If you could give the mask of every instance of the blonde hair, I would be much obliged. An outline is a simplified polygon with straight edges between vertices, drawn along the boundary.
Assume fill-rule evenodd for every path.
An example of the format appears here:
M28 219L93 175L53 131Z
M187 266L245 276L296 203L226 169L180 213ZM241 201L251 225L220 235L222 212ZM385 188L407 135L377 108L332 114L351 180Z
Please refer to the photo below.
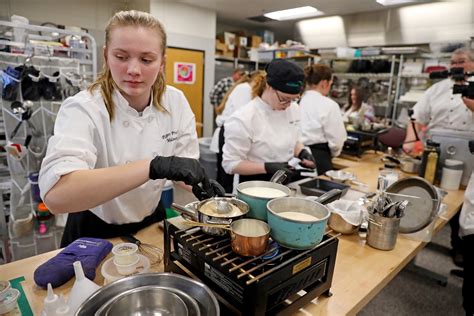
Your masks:
M109 21L104 32L106 33L105 42L106 48L110 41L110 34L113 29L117 27L131 26L148 28L156 30L161 41L162 51L162 56L164 56L167 42L167 37L163 25L154 17L150 13L132 10L130 11L121 11L116 13ZM114 82L107 62L104 62L103 68L97 79L88 88L89 93L99 88L111 120L114 115L115 106L112 95L114 89L119 89L115 82ZM165 111L164 107L161 104L162 97L166 88L165 76L161 70L152 86L153 104L161 111Z
M267 75L265 71L259 71L259 72L255 74L252 80L252 98L259 97L261 97L266 87L267 83L266 77Z

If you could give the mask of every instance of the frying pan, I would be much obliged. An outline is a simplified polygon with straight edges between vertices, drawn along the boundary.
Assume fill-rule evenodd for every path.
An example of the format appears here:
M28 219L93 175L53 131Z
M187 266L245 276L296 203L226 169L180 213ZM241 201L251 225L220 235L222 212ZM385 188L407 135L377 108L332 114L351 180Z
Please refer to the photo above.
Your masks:
M409 202L405 210L405 214L401 219L399 231L401 233L413 233L421 230L430 224L437 214L439 209L441 200L435 187L424 179L419 177L409 177L397 181L390 185L386 190L392 201L396 202L397 201L408 200Z

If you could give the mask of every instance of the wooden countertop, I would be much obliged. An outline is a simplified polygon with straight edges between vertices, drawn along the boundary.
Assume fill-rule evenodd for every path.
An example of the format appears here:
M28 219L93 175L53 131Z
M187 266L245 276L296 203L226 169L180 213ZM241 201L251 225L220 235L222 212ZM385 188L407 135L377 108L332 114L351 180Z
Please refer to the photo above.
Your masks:
M359 311L391 280L405 267L426 244L407 235L399 235L395 249L391 251L381 251L366 245L364 240L359 234L339 236L339 244L335 269L331 290L333 296L329 298L322 296L306 306L297 315L354 315ZM24 276L25 280L22 284L34 314L38 316L42 308L46 291L36 286L33 280L33 274L36 267L55 255L59 250L50 252L0 266L0 273L1 279L6 280ZM379 170L382 166L379 155L374 153L364 154L360 161L355 161L338 158L335 162L338 166L354 173L359 181L366 183L369 191L374 191ZM434 223L434 232L439 231L456 212L460 210L463 201L464 190L450 191L443 201L447 206L446 212ZM137 233L136 237L143 242L154 244L163 248L163 230L155 224ZM55 289L56 294L68 294L75 280L71 280L65 284ZM95 280L96 284L103 284L103 278L99 266ZM153 266L151 270L157 272L163 272L163 263ZM114 244L121 242L118 238L111 240Z

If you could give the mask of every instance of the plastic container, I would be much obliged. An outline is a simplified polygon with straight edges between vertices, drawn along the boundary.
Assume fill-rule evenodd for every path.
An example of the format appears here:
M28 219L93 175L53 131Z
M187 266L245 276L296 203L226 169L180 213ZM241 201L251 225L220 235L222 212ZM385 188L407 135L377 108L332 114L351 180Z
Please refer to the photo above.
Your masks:
M42 201L40 195L39 185L38 184L39 172L33 172L28 175L28 177L31 187L31 195L34 202L39 203Z
M39 254L51 251L57 249L56 245L56 241L54 233L50 231L49 233L45 234L43 234L35 233L35 237L36 247L37 254Z
M113 262L119 274L123 275L124 276L130 275L134 273L138 264L140 260L140 258L135 253L134 261L123 264L117 262L117 257L114 257Z
M174 189L173 182L168 180L167 180L163 189L161 196L161 200L162 204L166 211L166 218L170 218L178 216L179 214L171 208L171 206L174 200Z
M101 268L101 273L104 278L104 285L108 284L119 279L123 278L124 276L118 272L114 263L113 262L113 258L109 258L109 259L105 261ZM134 274L148 273L150 268L150 260L145 256L138 254L139 260L135 267L135 270L131 274L136 275Z
M8 292L11 287L11 286L9 282L10 281L6 281L2 280L1 282L0 280L0 300L2 300Z
M399 179L399 173L396 171L392 169L384 169L380 171L377 184L377 190L384 190Z
M19 296L20 296L20 292L16 289L12 288L10 288L3 296L0 300L0 314L4 314L8 313L14 309L17 305L17 301Z
M36 255L36 245L35 240L33 234L32 235L19 238L11 238L10 242L12 257L13 261L14 261L30 257Z
M394 218L387 217L383 217L375 214L369 214L368 228L367 233L367 244L372 247L377 249L384 250L391 250L395 247L397 239L399 228L401 218L394 217Z
M138 246L136 244L132 243L122 243L115 245L112 250L112 252L114 256L114 262L115 262L120 265L128 265L137 261L138 257L137 254L138 250Z
M440 187L447 190L458 190L461 183L462 178L463 174L464 165L463 161L451 159L445 159L445 165L442 170L442 174Z

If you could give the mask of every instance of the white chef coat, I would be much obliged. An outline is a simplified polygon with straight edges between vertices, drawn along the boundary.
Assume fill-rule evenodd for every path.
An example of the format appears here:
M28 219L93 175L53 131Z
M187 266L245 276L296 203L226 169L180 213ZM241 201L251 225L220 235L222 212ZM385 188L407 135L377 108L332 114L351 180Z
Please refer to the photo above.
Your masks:
M156 156L178 156L199 159L199 147L196 134L195 117L183 93L168 85L162 99L162 104L166 111L160 111L150 104L141 114L131 107L127 101L117 90L112 96L116 106L112 122L98 89L91 94L87 91L83 91L65 100L60 109L55 123L54 134L49 140L46 155L42 163L39 178L39 184L42 199L57 182L61 176L77 170L86 170L111 167L143 159L150 159ZM166 179L148 181L140 186L90 210L105 222L112 224L121 224L139 222L154 211L160 199Z
M466 188L464 196L464 201L462 209L459 217L460 231L460 236L465 236L474 234L474 171L471 175L468 185Z
M428 129L437 128L444 128L456 130L474 131L474 126L473 113L467 108L463 102L460 94L453 94L452 89L454 82L448 78L435 84L426 90L421 99L415 104L413 117L418 122L427 125Z
M210 147L210 150L216 153L220 152L219 151L219 135L221 127L223 126L227 118L231 116L237 109L250 102L252 98L252 90L250 84L245 82L237 85L232 91L229 96L225 104L224 110L221 114L216 117L216 123L217 127L213 135Z
M233 170L240 162L245 160L256 162L288 162L294 155L294 149L298 141L301 142L300 125L300 117L299 108L297 104L292 103L286 110L280 111L273 110L270 105L264 102L260 97L256 97L247 104L232 114L225 122L225 143L223 149L223 161L222 165L225 171L229 174L234 174Z
M341 152L347 136L339 105L334 101L315 90L307 90L303 95L300 102L301 122L301 132L303 144L309 146L315 144L328 143L332 156L338 156Z

